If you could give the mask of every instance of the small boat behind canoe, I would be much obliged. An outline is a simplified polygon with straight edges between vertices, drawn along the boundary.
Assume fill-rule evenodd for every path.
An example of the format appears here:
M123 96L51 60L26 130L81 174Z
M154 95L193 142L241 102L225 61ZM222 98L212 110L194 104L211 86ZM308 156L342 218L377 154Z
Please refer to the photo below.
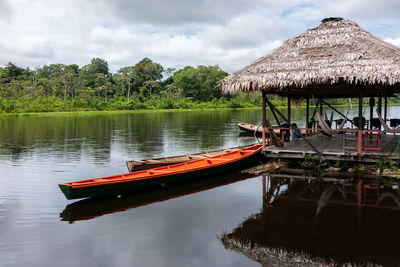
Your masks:
M208 152L203 152L194 154L174 156L168 157L156 158L144 160L136 161L127 161L126 164L129 171L130 172L160 167L175 164L187 162L193 160L206 158L219 155L226 153L235 151L253 146L252 144L247 146L242 146L231 148L221 150L217 150Z
M261 135L262 133L262 128L261 124L260 126L252 124L246 123L238 123L238 125L239 129L247 133L248 134L254 134Z
M122 194L134 191L157 187L163 184L182 182L203 176L209 176L221 173L225 173L249 167L257 163L261 158L261 152L262 146L258 144L247 148L207 158L152 169L105 177L59 184L60 189L68 199L72 199Z
M259 136L261 136L262 132L262 126L246 123L238 123L238 128L248 134L254 135L254 133ZM280 127L276 127L276 129L274 129L274 133L278 136L280 136L281 132ZM304 135L308 132L304 129L300 132ZM266 136L270 135L269 134L267 130L266 132ZM290 127L286 127L282 126L281 128L288 128ZM290 130L285 130L288 131Z

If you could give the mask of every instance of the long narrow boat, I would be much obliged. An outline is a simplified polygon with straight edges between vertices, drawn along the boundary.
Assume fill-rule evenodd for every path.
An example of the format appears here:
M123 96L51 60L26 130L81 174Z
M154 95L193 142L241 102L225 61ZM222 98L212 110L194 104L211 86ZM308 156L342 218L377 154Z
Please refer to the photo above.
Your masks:
M220 173L225 173L251 166L258 162L261 158L261 152L262 146L258 144L247 148L216 156L158 168L123 174L99 178L58 184L67 199L71 199L121 194L129 192L141 190L154 187L158 187L163 184L175 183L182 181L187 181L197 177L213 175Z
M262 133L262 127L260 126L248 123L239 123L237 124L239 128L239 129L249 134L253 134L256 133L257 135L261 135Z
M136 161L132 160L133 161L126 161L127 169L131 172L148 169L161 167L175 164L187 162L193 160L206 158L219 155L226 153L248 148L254 145L250 145L246 146L242 146L231 148L221 150L217 150L208 152L203 152L192 154L167 157L149 159Z
M245 132L245 133L254 135L255 131L257 136L262 134L262 127L257 125L246 123L238 123L238 125L239 129ZM278 126L275 130L274 128L274 133L280 137L281 131ZM302 128L301 132L303 135L307 134L307 131L303 129ZM266 133L267 136L269 134L267 130ZM286 127L281 127L284 128ZM287 131L289 131L288 129Z

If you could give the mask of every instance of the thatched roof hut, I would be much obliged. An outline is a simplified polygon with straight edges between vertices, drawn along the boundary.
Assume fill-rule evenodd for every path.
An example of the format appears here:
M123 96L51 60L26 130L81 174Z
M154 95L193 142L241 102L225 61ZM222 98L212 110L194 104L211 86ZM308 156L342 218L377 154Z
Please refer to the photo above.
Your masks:
M343 97L376 96L384 94L388 96L400 92L400 48L375 37L361 28L354 22L340 18L326 18L318 27L310 29L298 36L284 42L283 45L238 71L223 79L220 83L223 92L232 94L240 92L266 90L266 94L294 97L308 97L312 96L324 98Z

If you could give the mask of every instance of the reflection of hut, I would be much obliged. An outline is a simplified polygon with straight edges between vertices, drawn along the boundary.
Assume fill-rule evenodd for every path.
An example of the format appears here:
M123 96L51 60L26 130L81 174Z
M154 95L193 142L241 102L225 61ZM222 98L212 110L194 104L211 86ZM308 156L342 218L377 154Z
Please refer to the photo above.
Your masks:
M378 110L382 110L382 99L384 99L384 119L387 123L387 97L391 97L400 92L400 48L385 42L375 37L361 28L354 22L340 18L326 18L318 27L310 29L298 36L286 41L283 45L222 80L220 84L223 92L232 94L240 92L255 91L261 91L263 98L263 126L267 125L265 111L267 103L280 127L279 115L286 123L291 123L291 99L305 99L307 107L306 116L306 122L310 121L309 104L312 99L316 105L313 117L318 109L321 114L323 105L327 105L338 112L341 116L347 117L328 104L326 99L335 98L359 98L359 118L363 117L362 98L370 98L370 121L373 121L374 96L378 98ZM286 116L282 115L267 99L267 95L276 95L288 98L288 108ZM365 128L363 119L348 119L359 129Z
M400 231L398 227L400 220L398 203L391 198L395 195L397 186L380 185L381 195L376 198L377 204L369 204L364 197L364 188L372 185L358 183L354 184L338 181L329 183L319 180L293 180L277 178L271 178L266 200L261 213L251 216L230 233L223 235L221 239L227 248L239 251L263 264L271 260L275 262L286 263L298 260L305 263L316 258L326 263L332 260L339 263L350 262L372 262L387 265L394 265L400 263L400 256L398 252L398 240L400 240ZM270 194L274 198L268 198Z

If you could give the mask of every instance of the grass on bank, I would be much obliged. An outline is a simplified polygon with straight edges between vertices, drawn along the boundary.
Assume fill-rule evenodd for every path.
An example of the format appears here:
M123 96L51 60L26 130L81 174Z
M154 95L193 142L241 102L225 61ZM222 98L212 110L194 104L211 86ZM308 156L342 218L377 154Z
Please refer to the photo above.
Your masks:
M253 108L260 108L262 104L260 94L254 93L247 93L233 96L224 96L217 99L215 98L210 101L196 101L191 98L177 97L174 95L154 95L146 99L141 99L135 96L129 101L122 97L107 99L95 97L86 97L82 98L78 97L73 100L68 100L64 102L62 98L58 97L32 97L4 98L0 98L0 114L31 113L70 112L95 111L137 111L142 110L146 111L153 110L177 110L230 109ZM276 107L287 107L287 102L285 98L272 97L270 100ZM338 106L349 106L348 99L333 99L329 101L331 105ZM400 100L397 98L389 99L389 104L394 105L400 104ZM305 107L304 100L300 107Z

